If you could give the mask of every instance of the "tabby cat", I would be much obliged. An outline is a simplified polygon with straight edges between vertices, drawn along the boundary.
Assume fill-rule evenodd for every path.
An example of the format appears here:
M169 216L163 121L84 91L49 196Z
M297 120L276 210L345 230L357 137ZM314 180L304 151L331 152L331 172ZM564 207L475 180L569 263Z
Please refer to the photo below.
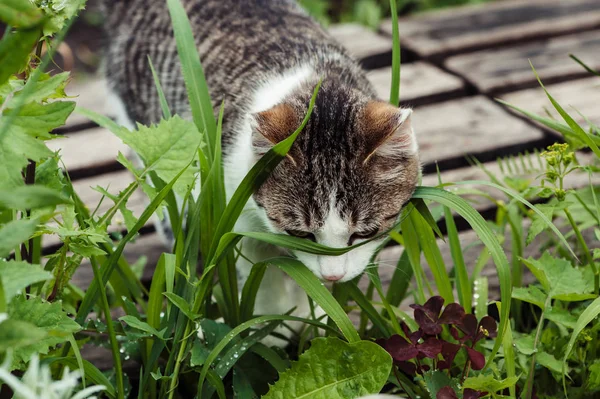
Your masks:
M235 227L236 231L267 231L301 237L332 247L345 247L373 237L391 227L416 186L420 167L416 141L411 124L411 109L397 108L378 98L360 67L334 39L292 0L182 0L189 16L215 110L224 100L223 149L226 191L229 198L254 163L275 144L289 136L301 123L316 84L323 80L312 115L290 152L253 196ZM149 124L160 119L161 110L148 63L149 55L156 67L172 112L191 118L166 0L104 0L109 41L105 69L111 92L110 102L121 123L133 128L134 121ZM321 279L342 282L355 278L364 271L380 241L375 240L340 257L320 256L298 252L293 254ZM298 313L306 312L307 304L304 293L275 268L270 268L263 281L256 303L256 314L283 313L296 305ZM245 257L237 265L240 285L248 276L252 263L281 255L283 250L246 239L241 246ZM170 238L168 223L162 223L163 234Z

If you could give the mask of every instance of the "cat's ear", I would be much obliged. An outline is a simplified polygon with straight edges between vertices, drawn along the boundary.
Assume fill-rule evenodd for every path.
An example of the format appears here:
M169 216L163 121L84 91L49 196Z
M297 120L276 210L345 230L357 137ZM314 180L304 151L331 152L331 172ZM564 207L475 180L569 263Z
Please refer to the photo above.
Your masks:
M281 103L267 110L252 114L252 142L255 153L259 156L263 155L275 145L289 137L295 131L298 126L298 117L293 107L285 103ZM293 159L289 154L287 158Z
M417 142L412 128L411 119L412 109L399 108L382 101L371 101L365 107L363 115L363 131L366 147L366 152L365 163L374 155L389 158L412 156L416 155L418 150Z

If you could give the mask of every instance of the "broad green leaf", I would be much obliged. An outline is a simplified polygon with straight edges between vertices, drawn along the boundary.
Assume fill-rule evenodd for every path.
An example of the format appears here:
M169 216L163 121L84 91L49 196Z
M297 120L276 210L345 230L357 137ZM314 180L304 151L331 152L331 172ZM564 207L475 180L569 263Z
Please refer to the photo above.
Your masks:
M536 213L532 216L532 223L529 228L526 243L528 245L532 242L534 238L548 227L545 221ZM540 204L535 206L548 220L552 220L553 214L555 208L554 204Z
M520 378L516 376L500 380L495 379L493 375L483 375L481 374L475 377L470 377L465 380L463 384L463 388L468 388L480 391L494 393L505 389L515 385Z
M557 374L562 374L562 368L561 361L557 360L554 356L546 352L539 352L536 356L536 362L542 366L548 369Z
M566 379L567 377L567 362L577 339L582 330L593 320L600 314L600 297L597 298L590 304L587 307L578 318L575 328L565 350L565 354L562 361L563 387L566 398L567 395Z
M32 284L50 279L53 275L46 271L39 265L33 265L26 262L13 260L9 261L4 260L0 260L0 279L2 282L6 303L10 303L11 299L26 288Z
M36 219L22 219L20 220L14 220L5 224L0 227L0 257L5 258L22 243L29 239L35 233L38 222Z
M17 28L28 28L40 24L44 17L44 13L30 1L18 0L2 0L0 3L0 18L6 25Z
M244 371L241 368L237 367L233 371L233 380L232 384L233 394L234 399L259 399L258 395L255 393L249 380Z
M139 154L142 159L147 170L155 172L164 182L169 182L195 158L201 137L194 125L178 116L174 117L168 120L163 120L156 125L148 127L139 125L137 130L132 131L122 128L112 132L116 135L126 144ZM184 198L195 180L195 168L189 167L178 180L173 189Z
M22 170L28 164L30 159L36 162L53 155L53 152L49 150L43 142L27 134L20 129L12 129L9 127L5 136L0 141L0 186L3 189L10 189L24 185L22 174ZM3 201L0 197L0 207ZM0 121L6 117L2 116Z
M47 332L28 322L17 320L8 319L0 323L0 353L4 353L9 350L18 351L20 348L34 345L41 340L44 340L47 336Z
M106 255L106 252L98 246L85 244L73 243L69 244L69 248L72 252L80 255L86 258L89 258L93 256L101 256Z
M3 188L0 192L0 210L6 209L21 210L32 209L63 204L69 204L72 202L60 192L47 187L36 185L29 185L14 188L10 190ZM22 178L19 170L20 184L22 184Z
M515 346L519 353L529 356L536 352L534 348L534 340L533 336L529 335L527 335L519 338L514 341Z
M64 125L68 116L72 113L75 108L75 102L67 101L57 101L45 104L34 102L24 105L13 119L13 124L12 128L18 127L30 135L43 137L47 139L53 137L47 133L54 129Z
M545 318L553 322L566 327L570 329L574 329L576 325L577 321L577 316L573 314L569 311L564 309L560 309L556 307L551 308L546 310L545 314Z
M42 354L47 354L49 350L58 344L66 341L69 335L82 329L80 325L71 319L62 309L60 302L49 303L43 301L38 297L27 299L23 296L18 296L13 299L8 308L8 313L10 319L29 323L49 334L44 338L39 340L32 344L20 348L14 352L14 356L15 362L27 362L33 354L37 353Z
M8 80L10 76L14 75L22 71L26 66L33 48L39 37L39 31L35 29L31 30L12 32L7 32L0 42L0 86ZM3 4L0 2L0 13L2 10ZM20 2L27 3L27 1L19 0L15 0Z
M581 269L575 269L569 261L559 258L553 257L549 252L545 252L540 259L536 260L532 258L523 261L540 282L546 291L552 298L567 301L577 301L595 298L591 293L593 289L593 283L586 279Z
M537 287L533 285L525 288L519 287L513 288L512 293L512 298L516 299L531 303L537 306L544 311L545 307L545 302L548 295L543 292Z
M312 341L311 347L301 355L298 361L293 363L291 369L281 374L279 379L262 398L267 399L286 399L301 398L324 399L350 399L359 397L363 395L378 393L386 382L391 369L392 363L390 355L382 348L373 342L367 341L360 341L352 343L347 343L336 338L317 338Z
M63 72L52 76L46 73L42 73L37 81L32 82L29 93L24 90L19 91L15 95L15 99L20 98L28 103L41 102L52 99L59 99L67 97L65 90L70 73L68 72ZM12 107L12 102L10 104Z

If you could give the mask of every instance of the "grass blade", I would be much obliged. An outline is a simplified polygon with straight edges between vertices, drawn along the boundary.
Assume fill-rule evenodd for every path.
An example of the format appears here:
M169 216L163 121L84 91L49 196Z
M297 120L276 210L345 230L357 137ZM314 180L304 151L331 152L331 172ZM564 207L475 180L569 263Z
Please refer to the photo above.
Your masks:
M378 328L385 337L389 337L391 333L388 323L376 310L368 299L353 281L343 284L343 289L347 291L352 298L360 308L362 312L366 313L374 326Z
M399 259L391 280L386 296L388 303L392 306L398 306L404 298L408 289L413 276L413 271L408 257L408 253L405 249Z
M148 60L149 64L153 77L158 96L159 96L159 100L164 119L170 119L172 116L159 78L157 74L151 59L148 54Z
M190 22L183 6L180 0L166 0L171 18L176 41L178 54L190 104L193 119L199 131L203 133L207 143L208 158L212 160L215 154L212 153L215 147L216 137L216 123L209 92L197 47L194 38Z
M448 207L444 207L445 219L451 255L454 263L454 268L456 275L456 286L459 302L464 309L466 313L471 313L472 309L472 291L467 268L465 263L457 229L452 213Z
M390 9L392 21L392 39L393 43L392 54L392 71L390 95L390 103L396 106L399 106L400 86L400 81L401 47L399 33L398 16L396 0L390 0Z

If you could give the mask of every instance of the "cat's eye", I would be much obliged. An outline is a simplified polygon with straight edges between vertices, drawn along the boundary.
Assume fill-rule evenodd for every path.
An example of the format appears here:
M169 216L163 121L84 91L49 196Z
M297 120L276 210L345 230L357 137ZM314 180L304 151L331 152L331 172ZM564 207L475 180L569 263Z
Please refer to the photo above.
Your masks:
M310 232L294 230L285 230L287 234L288 234L295 237L308 239L314 242L316 242L316 238L315 238L314 234L310 233Z
M355 232L350 238L349 243L349 245L353 245L353 243L357 240L361 239L363 240L372 238L378 234L379 230L379 228L375 228L373 229L359 232Z

